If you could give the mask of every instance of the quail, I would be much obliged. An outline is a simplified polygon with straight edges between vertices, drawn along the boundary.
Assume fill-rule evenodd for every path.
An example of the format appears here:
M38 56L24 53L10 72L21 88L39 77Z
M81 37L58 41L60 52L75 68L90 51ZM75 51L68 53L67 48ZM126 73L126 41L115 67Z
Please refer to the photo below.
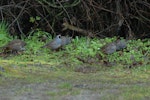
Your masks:
M19 39L16 39L9 42L9 43L2 47L1 48L3 49L4 53L17 53L21 51L24 51L25 49L25 45L27 44L23 41Z
M57 35L54 39L46 44L47 45L42 46L42 48L47 48L53 50L58 50L61 46L62 40L61 39L61 35Z
M62 42L61 40L61 46L64 47L66 45L70 44L72 39L72 37L68 37L62 36L61 37Z
M123 49L126 48L127 44L125 40L117 40L116 43L116 50L118 51Z
M111 54L115 52L116 52L116 46L115 42L114 42L107 44L102 47L102 49L101 49L103 53L107 54Z

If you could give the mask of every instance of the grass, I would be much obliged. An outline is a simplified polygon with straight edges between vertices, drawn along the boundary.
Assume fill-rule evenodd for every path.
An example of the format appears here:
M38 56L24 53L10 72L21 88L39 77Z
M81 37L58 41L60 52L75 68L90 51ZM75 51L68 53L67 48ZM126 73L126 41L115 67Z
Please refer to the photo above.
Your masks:
M117 84L118 86L119 94L120 95L116 97L117 94L110 94L103 97L102 96L103 100L114 99L114 100L118 99L133 100L140 100L149 97L150 89L147 84L150 84L149 80L150 74L150 65L149 61L150 57L149 53L150 49L148 46L150 42L148 39L145 43L141 40L130 40L126 49L123 50L110 55L104 55L99 49L105 44L115 40L117 38L95 39L89 39L82 37L81 38L77 37L73 39L72 43L66 46L65 50L60 51L56 52L45 49L39 49L45 43L38 41L38 36L30 37L25 40L27 44L26 48L27 50L21 55L15 56L13 55L9 57L5 58L0 57L0 67L4 68L4 71L0 71L1 78L0 81L0 85L4 85L8 82L7 78L12 80L10 81L21 80L26 83L35 83L44 82L48 80L64 80L57 84L57 88L61 91L47 91L47 94L52 96L65 95L76 95L80 94L80 89L78 90L74 88L73 84L92 84L96 87L85 87L85 89L89 89L96 92L102 94L101 90L102 91L106 91L108 89L114 89ZM97 68L97 72L84 74L85 73L75 72L75 69L80 66L89 66ZM110 62L114 62L117 64L110 66L112 67L108 67L102 62L105 60ZM109 84L111 85L97 87L96 88L97 84ZM76 58L81 57L88 62L82 62ZM88 60L90 60L95 58L95 62L89 63ZM102 59L97 59L97 54L101 55ZM4 41L0 41L0 46L3 46ZM147 83L146 85L140 86L139 83ZM130 59L133 54L134 56L134 61ZM137 62L137 65L133 65L133 61ZM7 41L11 40L8 37ZM6 34L6 31L2 32ZM132 68L128 67L132 66Z
M0 42L2 45L6 43L11 40L13 39L8 35L8 27L6 26L8 26L6 22L0 22Z

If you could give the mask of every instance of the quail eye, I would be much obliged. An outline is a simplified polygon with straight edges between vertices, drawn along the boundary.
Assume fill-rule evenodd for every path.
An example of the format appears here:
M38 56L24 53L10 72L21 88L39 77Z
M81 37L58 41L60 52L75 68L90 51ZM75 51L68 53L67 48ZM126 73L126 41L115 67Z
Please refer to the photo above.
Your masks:
M61 35L58 35L58 38L61 38Z

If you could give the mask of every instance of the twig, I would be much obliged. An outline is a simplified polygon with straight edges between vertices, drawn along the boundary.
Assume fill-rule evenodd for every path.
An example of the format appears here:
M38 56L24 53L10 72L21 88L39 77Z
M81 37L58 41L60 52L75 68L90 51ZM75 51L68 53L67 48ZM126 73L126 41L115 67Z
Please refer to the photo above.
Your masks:
M25 8L29 0L27 1L26 2L22 8L20 12L13 22L9 25L9 27L15 23L17 21L18 26L19 30L21 33L22 35L23 33L17 20L18 20Z
M79 28L69 24L70 23L64 22L63 24L64 28L62 29L63 31L68 29L74 31L81 33L86 36L93 37L94 37L93 33L89 31Z

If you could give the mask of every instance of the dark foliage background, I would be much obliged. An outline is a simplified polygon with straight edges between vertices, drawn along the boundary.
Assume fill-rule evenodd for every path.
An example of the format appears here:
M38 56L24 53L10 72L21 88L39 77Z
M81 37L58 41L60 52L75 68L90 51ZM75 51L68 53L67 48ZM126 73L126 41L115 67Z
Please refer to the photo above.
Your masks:
M127 38L150 38L150 4L149 0L1 0L0 3L0 20L2 21L6 21L10 24L9 25L10 34L14 36L19 36L23 35L24 36L28 36L31 31L34 31L38 29L48 32L54 35L55 34L60 34L60 33L64 35L67 34L74 36L79 35L86 35L81 33L80 32L69 29L62 31L63 27L62 24L65 22L69 23L69 25L72 25L78 28L84 29L84 30L92 32L92 35L95 36L102 37L106 37L119 36Z

